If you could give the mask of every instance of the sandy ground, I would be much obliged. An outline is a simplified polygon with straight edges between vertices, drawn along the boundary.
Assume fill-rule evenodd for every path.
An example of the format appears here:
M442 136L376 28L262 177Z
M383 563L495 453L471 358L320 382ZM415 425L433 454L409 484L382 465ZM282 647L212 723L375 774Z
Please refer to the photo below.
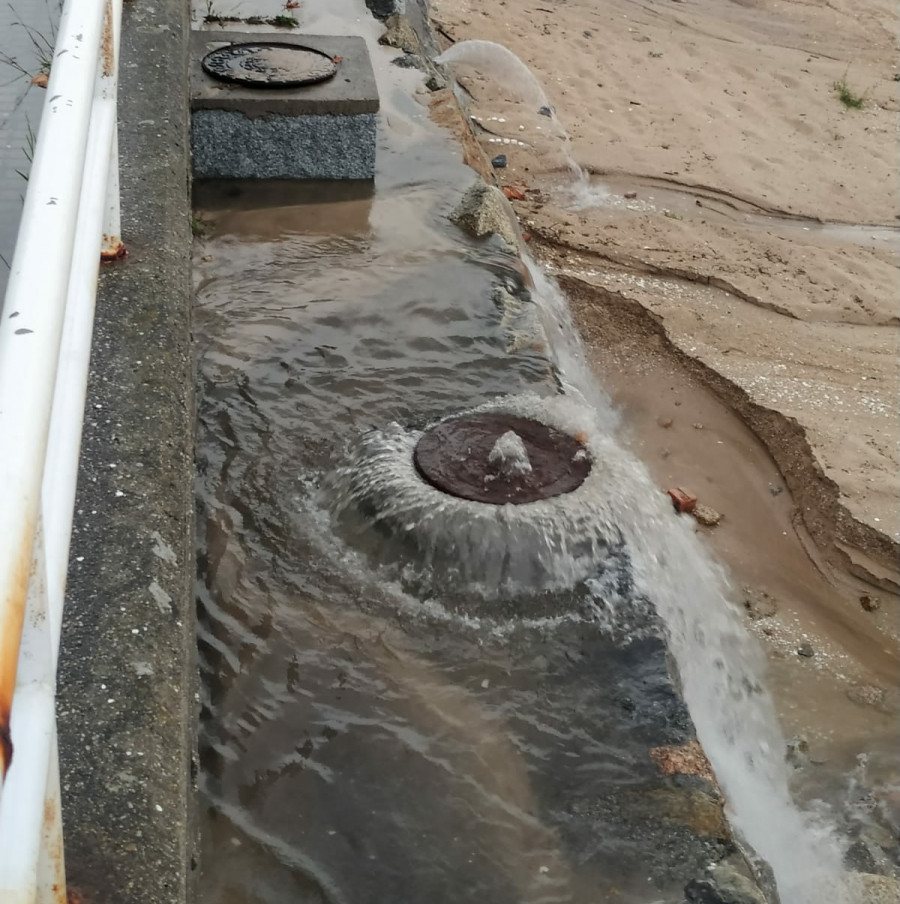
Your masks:
M633 443L662 486L685 485L726 516L717 528L703 529L756 616L748 621L766 644L785 731L803 733L831 759L833 780L861 750L894 752L898 712L897 562L900 537L898 359L900 277L897 8L886 0L808 2L760 0L432 0L432 17L448 46L468 40L498 41L519 56L538 76L538 86L497 48L470 45L454 69L485 153L507 155L508 166L495 171L501 184L522 189L526 199L513 201L533 251L566 290L596 370L622 410ZM861 109L843 105L836 84L864 98ZM591 175L576 191L569 158ZM556 121L537 112L545 101L556 111ZM807 642L815 655L797 655Z
M592 2L588 0L510 0L491 4L469 0L436 0L432 13L447 37L457 41L480 39L504 43L534 70L571 141L571 155L593 176L585 207L568 194L563 141L553 120L535 114L533 86L490 49L470 54L472 65L456 66L489 152L508 154L500 181L532 190L516 207L539 252L549 250L558 271L639 303L660 323L674 347L714 370L758 407L781 414L801 427L787 444L771 429L763 438L788 478L819 545L832 551L862 549L857 566L884 576L896 560L900 530L898 511L898 273L897 66L897 10L885 0L810 2L679 0ZM834 84L841 82L864 99L861 109L844 107Z

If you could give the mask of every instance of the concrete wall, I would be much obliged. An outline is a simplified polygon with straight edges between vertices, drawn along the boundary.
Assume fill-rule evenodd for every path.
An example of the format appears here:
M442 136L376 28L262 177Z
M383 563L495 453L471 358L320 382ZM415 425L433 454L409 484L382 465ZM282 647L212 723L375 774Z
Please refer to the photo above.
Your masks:
M123 232L130 253L126 261L102 269L59 676L59 725L67 863L70 887L81 892L87 904L179 904L189 899L194 851L192 771L196 724L193 503L193 373L190 343L190 231L187 66L188 6L181 0L145 0L125 4L120 96Z

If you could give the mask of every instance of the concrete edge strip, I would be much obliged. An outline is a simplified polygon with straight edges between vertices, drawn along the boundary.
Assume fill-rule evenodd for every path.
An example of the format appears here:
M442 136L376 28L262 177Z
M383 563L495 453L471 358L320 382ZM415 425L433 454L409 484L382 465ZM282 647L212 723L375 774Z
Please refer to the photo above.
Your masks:
M68 886L88 904L179 904L191 900L196 854L195 806L197 683L194 595L195 561L193 512L194 378L191 348L191 321L188 56L189 8L178 0L161 0L159 4L126 3L123 26L119 115L123 232L130 256L101 272L60 665L58 705Z

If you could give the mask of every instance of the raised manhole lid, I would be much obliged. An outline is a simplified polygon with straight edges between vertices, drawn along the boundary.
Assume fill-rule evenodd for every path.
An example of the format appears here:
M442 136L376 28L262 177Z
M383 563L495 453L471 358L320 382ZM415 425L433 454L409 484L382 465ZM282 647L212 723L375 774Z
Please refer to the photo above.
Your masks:
M202 68L209 75L219 80L246 85L256 88L287 88L313 84L324 81L332 77L337 72L337 64L333 58L320 51L294 44L267 42L254 42L234 44L211 51L202 59Z
M494 505L528 503L571 492L585 480L591 469L591 460L586 448L578 439L534 419L498 412L463 415L443 421L424 433L414 450L414 462L420 474L426 481L447 494L461 498Z

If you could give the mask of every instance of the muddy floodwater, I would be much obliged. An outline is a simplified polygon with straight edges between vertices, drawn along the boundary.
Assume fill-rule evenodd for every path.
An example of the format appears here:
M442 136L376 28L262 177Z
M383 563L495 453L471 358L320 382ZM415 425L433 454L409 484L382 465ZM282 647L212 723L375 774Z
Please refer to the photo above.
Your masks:
M815 718L849 720L830 705L834 688L795 682L787 666L772 670L773 704L759 651L733 605L736 592L687 517L676 518L660 490L660 466L645 468L633 449L648 453L646 430L623 421L614 404L684 391L692 410L707 403L696 387L656 363L645 371L647 342L609 321L602 346L589 328L586 353L561 290L528 255L509 256L496 239L472 241L447 218L476 176L461 163L454 139L429 121L421 73L392 66L373 41L381 29L349 0L333 8L309 2L309 32L342 33L348 21L369 39L381 100L376 179L371 183L195 183L195 330L198 381L197 522L199 648L202 681L200 901L206 904L436 902L677 904L687 884L728 856L788 904L817 904L847 865L888 875L893 867L854 855L889 852L896 756L884 746L885 724L856 719L844 750L833 744L825 762L796 738L786 747L774 710L790 731ZM589 499L565 525L455 508L415 473L411 453L420 432L442 418L493 402L517 413L554 408L563 394L587 416L586 429L560 426L590 451ZM725 542L716 547L743 583L773 569L816 601L854 648L870 650L870 636L838 612L830 587L812 592L813 571L791 527L792 504L786 493L772 515L773 463L741 433L729 449L728 483L738 461L765 515L747 514L748 532L775 537L745 567ZM773 211L740 207L712 194L701 199L704 213L770 227ZM745 428L730 412L697 409L703 437ZM576 569L568 556L569 524L601 539ZM652 199L685 217L699 205L660 182ZM543 550L530 562L543 576L526 590L505 579L529 559L529 542ZM611 195L583 175L582 186L602 209ZM867 229L858 242L896 242L896 231ZM777 224L787 232L817 228L818 224L785 216ZM470 583L487 574L505 575L490 594ZM391 495L395 475L416 485ZM695 745L701 742L725 797ZM544 261L567 285L558 261ZM889 668L886 653L870 667ZM486 524L483 544L473 525Z
M471 178L439 131L424 127L413 143L384 131L374 185L255 186L236 183L197 185L194 206L210 234L197 242L195 266L199 396L198 483L200 653L203 684L201 735L203 856L200 900L228 904L334 901L596 901L599 889L621 901L650 902L678 892L716 848L722 825L713 801L702 840L678 820L690 792L659 775L648 753L654 745L685 743L692 735L689 718L669 683L663 648L650 615L622 644L610 599L584 588L542 599L526 620L479 601L451 611L438 596L414 599L336 535L317 491L358 433L394 422L414 427L505 393L555 393L542 355L507 352L508 338L492 296L494 286L522 279L491 247L472 243L446 221L446 213Z

